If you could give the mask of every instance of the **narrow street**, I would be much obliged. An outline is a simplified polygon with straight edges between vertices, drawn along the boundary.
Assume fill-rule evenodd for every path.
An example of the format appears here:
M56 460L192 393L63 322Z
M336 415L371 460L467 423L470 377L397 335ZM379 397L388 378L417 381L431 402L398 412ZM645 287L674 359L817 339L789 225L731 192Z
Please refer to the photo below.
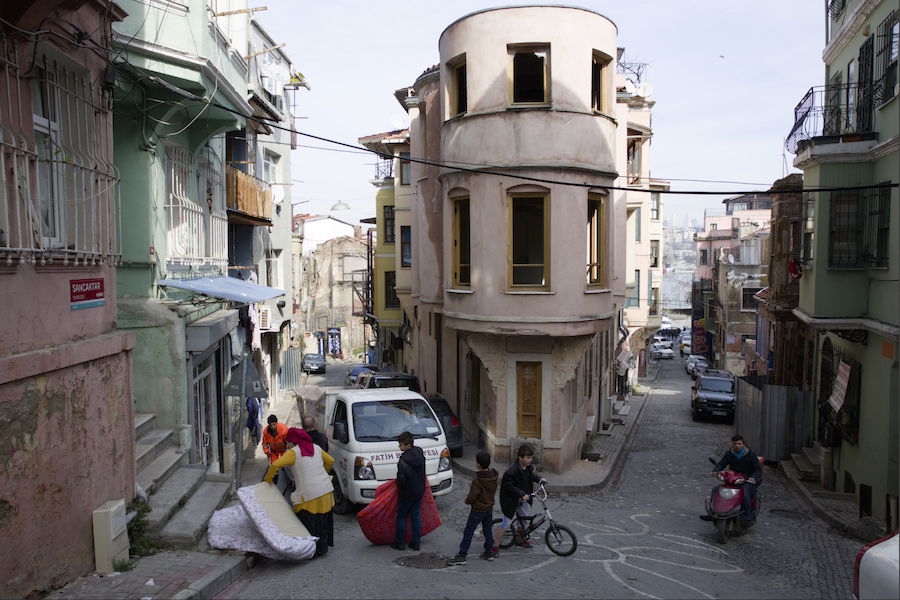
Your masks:
M712 525L699 519L707 493L714 484L707 457L719 457L728 446L732 426L722 423L692 422L689 412L690 381L681 358L664 361L634 438L620 478L601 492L590 494L551 495L550 507L558 521L574 529L579 539L578 551L569 558L556 557L539 541L533 550L512 549L490 563L477 558L479 539L476 535L466 566L446 567L442 559L455 554L468 510L463 501L469 481L458 475L452 493L437 500L444 525L424 539L421 553L399 552L385 546L373 546L364 539L352 515L334 517L336 544L326 557L298 564L264 560L219 596L225 598L372 597L474 598L503 597L701 598L734 597L779 598L851 598L853 561L861 543L840 536L803 510L774 470L767 468L762 489L764 507L756 527L743 537L729 539L727 546L716 544ZM329 365L328 382L334 382L342 367Z

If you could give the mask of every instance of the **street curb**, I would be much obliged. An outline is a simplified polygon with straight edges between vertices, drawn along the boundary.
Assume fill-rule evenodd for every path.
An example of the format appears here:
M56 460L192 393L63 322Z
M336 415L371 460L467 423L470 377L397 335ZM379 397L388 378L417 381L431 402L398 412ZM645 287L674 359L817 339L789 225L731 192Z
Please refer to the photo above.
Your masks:
M875 540L857 535L853 530L852 525L838 519L823 508L809 490L801 483L788 476L780 468L773 469L777 474L800 501L806 510L813 513L817 517L842 535L867 543Z
M607 485L613 474L618 474L625 454L629 452L636 429L644 414L645 409L652 397L653 392L652 387L645 396L639 411L627 424L623 442L620 449L605 476L597 483L581 485L553 485L553 491L563 493L588 493L601 490ZM452 461L453 469L470 478L475 478L475 471L455 461Z
M172 596L172 600L205 600L214 597L229 586L246 573L247 569L247 560L245 556L223 555L223 560L226 564L218 567Z

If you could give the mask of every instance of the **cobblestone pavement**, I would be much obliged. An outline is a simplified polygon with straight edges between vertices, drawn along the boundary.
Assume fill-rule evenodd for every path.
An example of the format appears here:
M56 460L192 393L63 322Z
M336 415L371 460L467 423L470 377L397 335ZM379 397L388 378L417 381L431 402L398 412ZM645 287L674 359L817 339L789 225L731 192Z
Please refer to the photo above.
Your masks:
M468 510L462 501L469 481L457 476L452 493L437 499L444 525L423 540L422 553L400 552L384 546L372 546L363 537L352 516L335 516L336 546L324 557L296 565L264 560L219 596L223 598L343 598L354 596L377 598L413 597L432 598L589 597L616 598L851 598L852 567L860 543L837 534L821 521L805 513L774 469L767 468L761 489L764 504L757 525L747 534L717 545L712 525L699 519L706 495L714 484L707 457L718 457L729 445L732 427L724 423L693 423L689 414L689 380L680 358L664 362L619 480L600 493L551 495L550 508L558 521L572 528L580 539L577 553L565 559L551 554L540 539L533 550L511 549L490 563L477 558L481 538L476 536L466 566L445 567L440 558L455 555Z

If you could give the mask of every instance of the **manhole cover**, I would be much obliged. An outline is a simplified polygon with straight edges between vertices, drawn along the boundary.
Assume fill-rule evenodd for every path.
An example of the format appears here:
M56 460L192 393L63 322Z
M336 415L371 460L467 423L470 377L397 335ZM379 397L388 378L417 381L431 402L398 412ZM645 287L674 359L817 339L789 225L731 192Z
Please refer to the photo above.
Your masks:
M442 569L448 567L447 562L448 558L434 553L422 553L413 555L401 557L393 561L400 566L421 569Z
M805 515L798 511L786 509L770 509L770 513L776 516L778 516L796 520L806 520L807 518Z

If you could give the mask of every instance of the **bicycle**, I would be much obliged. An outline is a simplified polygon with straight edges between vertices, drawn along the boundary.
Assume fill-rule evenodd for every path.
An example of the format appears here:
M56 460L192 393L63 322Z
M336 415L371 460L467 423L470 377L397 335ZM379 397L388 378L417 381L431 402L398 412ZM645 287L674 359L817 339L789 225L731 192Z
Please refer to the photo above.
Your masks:
M522 517L517 513L510 521L509 525L498 544L501 549L508 549L514 545L517 535L521 535L521 541L525 541L544 524L549 524L544 535L546 545L551 551L559 556L569 556L577 550L577 539L572 530L556 522L551 515L546 503L548 495L543 483L539 485L538 492L531 495L541 503L541 512L531 515ZM502 519L498 518L492 521L493 529L502 522Z

